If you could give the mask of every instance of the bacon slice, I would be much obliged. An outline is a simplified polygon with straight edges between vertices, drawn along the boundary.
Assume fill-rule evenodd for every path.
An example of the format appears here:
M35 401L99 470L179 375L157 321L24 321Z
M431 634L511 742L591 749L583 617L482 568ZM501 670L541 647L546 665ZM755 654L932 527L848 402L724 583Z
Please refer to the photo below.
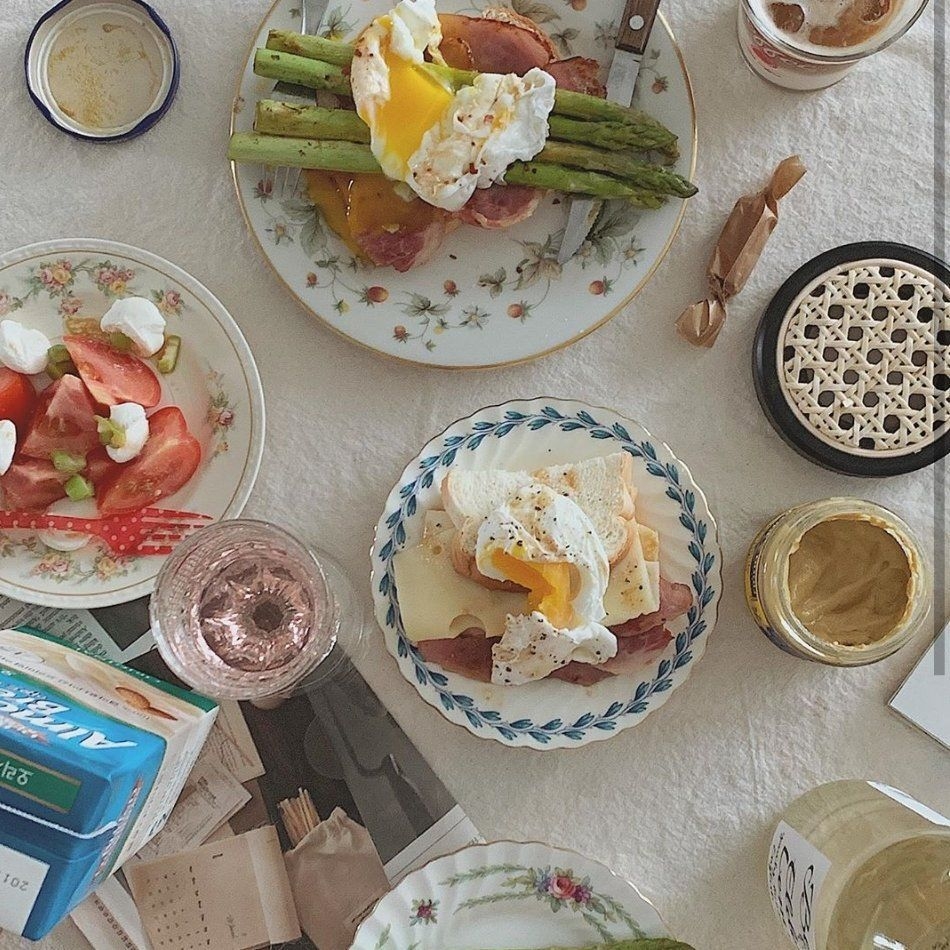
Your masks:
M618 651L616 655L596 668L617 676L631 676L639 673L655 664L673 639L672 635L662 624L635 636L618 637Z
M493 185L484 189L477 189L462 209L457 212L458 219L467 224L487 229L502 229L511 227L527 219L535 212L543 196L544 191L526 186Z
M693 603L693 593L689 586L672 582L660 577L660 605L656 612L635 618L621 625L611 628L618 638L635 637L671 621L685 613Z

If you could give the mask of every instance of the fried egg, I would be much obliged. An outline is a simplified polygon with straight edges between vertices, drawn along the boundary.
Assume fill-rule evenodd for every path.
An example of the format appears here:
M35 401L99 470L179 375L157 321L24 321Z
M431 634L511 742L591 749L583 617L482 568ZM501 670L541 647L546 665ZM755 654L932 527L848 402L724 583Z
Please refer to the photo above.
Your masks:
M603 545L592 521L575 502L544 485L534 484L515 492L505 504L487 516L479 529L476 548L476 565L481 573L494 579L511 581L529 591L525 615L508 616L504 635L493 649L493 683L518 684L540 679L572 660L598 664L616 655L617 638L600 622L605 618L604 597L609 581L610 565Z
M426 54L436 63L443 62L438 48L443 36L433 0L403 0L389 13L374 20L358 39L351 67L351 85L357 112L370 128L372 150L386 176L406 183L422 200L451 212L461 209L477 188L484 188L501 179L511 162L533 158L543 147L548 134L548 117L554 105L555 81L551 75L535 67L523 77L485 73L458 91L424 67Z

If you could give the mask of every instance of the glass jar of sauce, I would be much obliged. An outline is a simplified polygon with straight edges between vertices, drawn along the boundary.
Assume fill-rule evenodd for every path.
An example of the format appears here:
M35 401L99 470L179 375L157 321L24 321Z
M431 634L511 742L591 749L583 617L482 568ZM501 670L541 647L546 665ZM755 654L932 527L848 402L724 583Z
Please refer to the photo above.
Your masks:
M905 522L887 509L861 499L833 498L792 508L766 525L751 544L746 567L746 598L757 623L776 646L800 658L838 666L856 666L874 663L894 653L921 629L931 607L932 579L925 554Z

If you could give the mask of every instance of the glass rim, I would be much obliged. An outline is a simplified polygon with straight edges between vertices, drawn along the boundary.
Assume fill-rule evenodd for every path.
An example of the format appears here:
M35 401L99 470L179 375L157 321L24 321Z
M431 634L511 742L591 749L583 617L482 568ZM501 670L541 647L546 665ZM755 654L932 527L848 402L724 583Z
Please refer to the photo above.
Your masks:
M740 8L744 11L758 31L783 54L814 64L829 65L839 65L853 64L885 49L906 34L923 13L931 0L917 0L917 6L912 15L893 32L876 45L859 51L844 52L849 47L842 47L840 53L820 53L810 49L806 50L788 41L788 36L781 31L767 18L763 18L756 9L751 0L739 0Z
M149 615L153 636L160 654L173 673L198 692L208 692L213 698L239 700L265 699L291 691L318 668L332 652L337 642L338 622L333 593L324 570L312 547L278 525L263 520L242 518L222 520L204 527L180 543L162 565L149 604ZM215 541L222 535L249 529L258 531L303 554L317 588L315 593L323 597L330 628L330 636L312 636L297 657L275 670L251 671L230 667L222 661L217 682L206 675L210 670L202 650L197 645L191 650L181 650L163 630L163 621L175 621L176 609L162 598L162 582L173 575L201 546Z

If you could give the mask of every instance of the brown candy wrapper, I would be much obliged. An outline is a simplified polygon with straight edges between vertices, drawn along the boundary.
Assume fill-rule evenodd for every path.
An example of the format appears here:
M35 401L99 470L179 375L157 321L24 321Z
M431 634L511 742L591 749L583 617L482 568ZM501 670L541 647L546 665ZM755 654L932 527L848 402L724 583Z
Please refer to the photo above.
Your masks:
M778 221L778 202L795 186L807 170L798 155L787 158L778 165L766 186L757 193L741 197L736 203L717 241L707 268L709 296L687 308L676 321L677 330L684 339L697 346L712 347L727 316L726 302L739 293L745 285Z

